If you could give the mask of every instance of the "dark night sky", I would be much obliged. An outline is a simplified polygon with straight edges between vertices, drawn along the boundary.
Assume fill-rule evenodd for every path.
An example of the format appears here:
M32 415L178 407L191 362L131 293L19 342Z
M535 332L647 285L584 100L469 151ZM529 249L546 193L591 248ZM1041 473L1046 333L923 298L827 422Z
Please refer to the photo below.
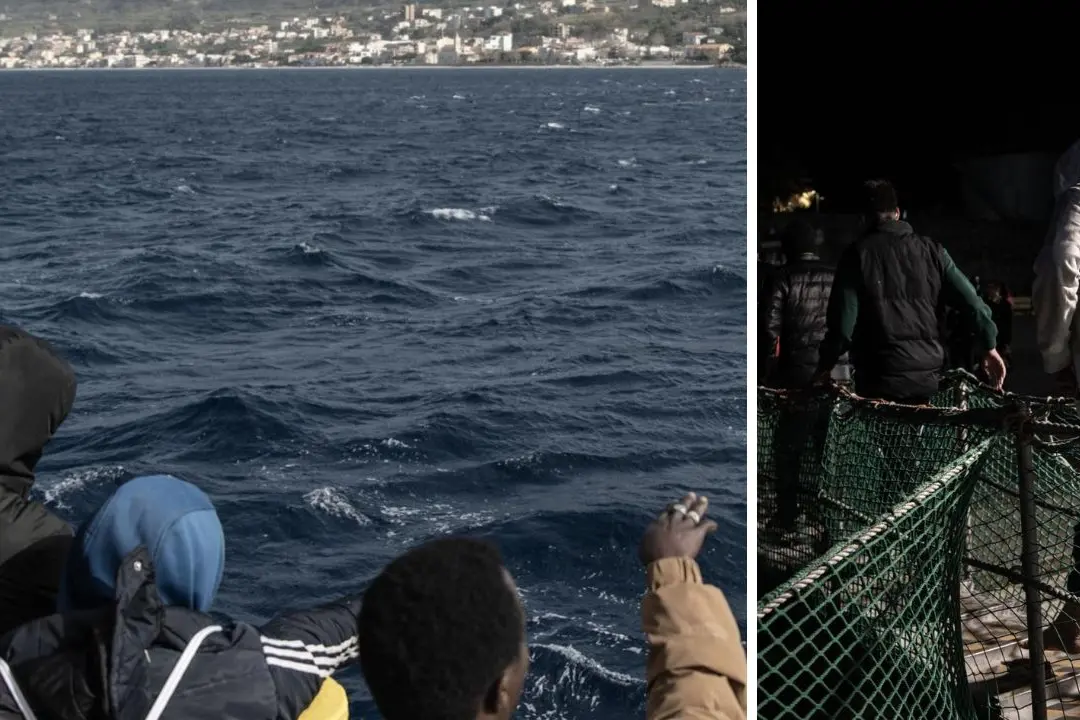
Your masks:
M832 202L829 209L842 210L847 188L857 189L860 180L881 175L894 180L907 207L955 199L958 189L952 162L973 155L1044 150L1058 153L1080 137L1080 42L1068 36L1080 23L1073 3L1002 3L1002 10L995 3L785 2L761 0L758 12L759 171L762 199L773 196L778 183L804 171L814 179L814 186Z

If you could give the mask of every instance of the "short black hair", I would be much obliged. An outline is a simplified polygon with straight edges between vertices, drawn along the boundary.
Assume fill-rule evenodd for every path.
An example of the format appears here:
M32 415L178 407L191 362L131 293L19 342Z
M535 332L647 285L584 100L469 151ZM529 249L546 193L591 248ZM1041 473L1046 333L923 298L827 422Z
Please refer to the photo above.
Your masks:
M899 207L898 196L894 187L889 181L882 179L875 179L864 182L865 196L865 210L868 215L880 219L885 219L891 217Z
M381 714L387 720L474 720L487 691L519 655L524 634L524 615L515 593L507 582L501 552L490 542L471 538L452 537L433 540L406 552L387 565L365 592L358 627L360 663L369 689Z

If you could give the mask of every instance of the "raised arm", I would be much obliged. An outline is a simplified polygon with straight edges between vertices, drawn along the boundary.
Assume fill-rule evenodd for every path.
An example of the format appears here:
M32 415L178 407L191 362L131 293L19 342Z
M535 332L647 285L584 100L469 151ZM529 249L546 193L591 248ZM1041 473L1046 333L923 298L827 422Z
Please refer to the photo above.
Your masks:
M277 688L279 718L298 718L319 692L324 680L340 669L358 661L357 619L361 605L361 596L355 596L330 603L317 608L278 616L260 628L264 656Z
M745 720L747 713L746 682L746 656L741 643L739 628L723 594L719 589L703 582L699 567L695 560L706 535L716 530L716 523L704 518L708 503L706 498L690 493L679 503L674 504L649 526L641 545L641 558L647 568L648 590L642 602L642 624L649 646L647 665L647 720Z

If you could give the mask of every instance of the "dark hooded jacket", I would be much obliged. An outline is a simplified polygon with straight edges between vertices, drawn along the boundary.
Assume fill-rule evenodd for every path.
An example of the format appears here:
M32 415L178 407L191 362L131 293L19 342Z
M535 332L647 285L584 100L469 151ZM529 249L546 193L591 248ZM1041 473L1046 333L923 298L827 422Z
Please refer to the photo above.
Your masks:
M15 328L0 325L0 634L24 621L51 613L55 605L57 585L72 535L70 526L28 496L34 480L34 469L45 447L72 407L76 392L76 382L73 370L46 342Z
M760 324L762 345L758 356L763 359L761 374L767 386L783 388L804 388L811 384L819 363L819 347L826 334L826 315L835 273L831 266L825 263L814 253L803 253L792 258L780 269L776 271L766 288ZM832 374L837 379L846 378L846 356L839 360Z
M192 639L205 635L160 716L164 720L217 717L223 720L296 720L317 695L324 679L357 660L356 618L360 608L359 596L309 611L280 616L259 628L246 623L223 620L186 608L165 606L161 599L149 550L139 547L122 561L115 582L115 597L111 606L43 618L27 623L0 639L0 658L8 664L19 689L38 720L145 720ZM25 720L12 690L0 679L0 720Z
M165 708L164 718L214 717L253 720L299 717L319 692L325 678L357 659L357 618L360 598L346 599L315 610L283 616L258 629L250 625L217 619L206 614L214 600L224 568L224 533L210 499L197 487L169 475L138 477L120 486L75 535L60 591L60 613L24 624L0 640L0 658L10 665L20 690L38 720L81 718L142 719L162 694L168 677L189 645L197 650ZM14 692L0 681L0 720L22 717Z

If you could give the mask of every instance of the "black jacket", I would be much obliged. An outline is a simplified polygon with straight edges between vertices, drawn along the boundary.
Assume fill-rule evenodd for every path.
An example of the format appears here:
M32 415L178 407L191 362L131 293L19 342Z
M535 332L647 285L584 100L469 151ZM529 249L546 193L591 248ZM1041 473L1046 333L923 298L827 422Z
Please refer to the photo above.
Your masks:
M43 450L72 407L76 391L74 371L46 342L15 328L0 325L0 635L25 621L51 613L55 607L56 590L72 536L71 527L28 496L34 480L34 470Z
M763 360L760 373L766 384L773 387L792 388L807 387L812 380L819 362L819 347L826 333L826 318L830 294L834 279L834 270L813 254L806 254L789 262L775 272L766 288L762 309L759 357ZM839 364L841 373L844 369L842 360Z
M357 619L361 598L351 598L311 611L280 616L260 628L162 604L154 582L149 553L141 547L126 558L118 574L115 607L63 616L55 615L33 621L0 638L0 655L8 664L38 720L144 720L190 639L206 627L221 626L205 638L167 705L162 719L295 720L317 695L324 678L357 660ZM23 720L12 693L0 678L0 720Z

